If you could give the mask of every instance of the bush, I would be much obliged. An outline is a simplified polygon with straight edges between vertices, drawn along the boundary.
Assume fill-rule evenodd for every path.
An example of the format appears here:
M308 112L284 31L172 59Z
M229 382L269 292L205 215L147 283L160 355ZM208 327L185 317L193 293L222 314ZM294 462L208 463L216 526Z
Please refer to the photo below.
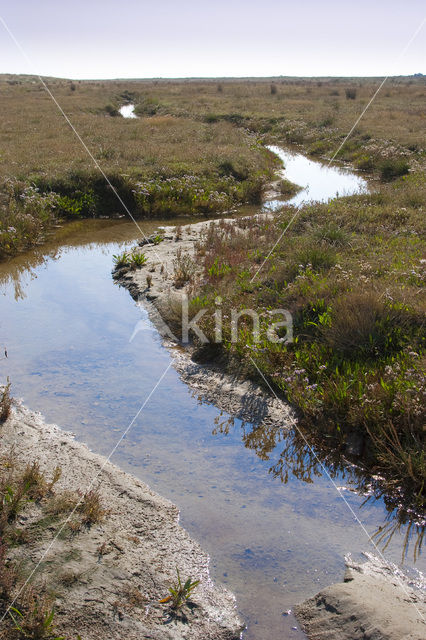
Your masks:
M110 104L109 104L105 106L105 111L107 114L108 115L112 117L116 117L120 116L120 112L119 111L114 105Z
M176 257L173 262L174 272L174 285L178 288L182 287L187 282L191 280L195 274L196 270L196 264L190 256L186 253L182 253L182 249L179 248L176 253Z
M273 82L270 86L270 93L273 95L277 94L277 87Z
M347 88L346 87L345 92L346 99L350 99L354 100L356 99L357 91L355 88Z
M362 155L355 163L357 168L362 171L371 171L374 167L374 162L371 156L366 155Z
M353 359L364 358L375 358L379 356L385 356L402 349L404 343L408 338L409 329L407 325L407 319L403 311L386 303L374 292L352 292L337 300L333 306L331 324L324 329L324 339L335 351L343 356Z
M398 177L405 175L409 173L409 165L407 161L403 159L388 159L383 161L380 167L380 176L382 182L389 182L393 180Z

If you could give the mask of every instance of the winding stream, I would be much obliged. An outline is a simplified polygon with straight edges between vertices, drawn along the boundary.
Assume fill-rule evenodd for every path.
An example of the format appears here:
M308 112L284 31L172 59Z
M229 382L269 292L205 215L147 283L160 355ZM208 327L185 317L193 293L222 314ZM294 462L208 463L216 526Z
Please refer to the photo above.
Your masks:
M293 605L343 577L345 552L357 558L363 550L373 550L366 536L333 485L283 431L268 432L260 426L243 424L198 399L171 368L113 457L113 461L180 506L182 523L211 555L211 576L234 591L241 614L248 625L245 640L269 640L305 637L291 613L285 614ZM142 313L125 290L115 286L111 277L112 256L133 244L140 234L134 224L126 221L88 220L64 226L49 243L0 266L0 344L7 346L9 358L1 361L0 379L11 376L13 394L63 428L71 431L98 453L108 454L168 365L170 356L147 317L143 317L145 329L130 339ZM338 471L335 481L368 532L373 533L386 520L387 512L381 500L362 503L366 499L350 490L352 480ZM333 180L315 183L311 175L291 175L288 158L288 177L309 189L309 195L323 200L335 194ZM399 562L404 533L396 533L386 552L386 559ZM360 189L359 177L344 172L347 191ZM289 471L287 483L269 470L282 464ZM149 235L162 221L141 222L144 233ZM187 220L166 220L166 224L188 224ZM300 466L305 467L304 479L300 479ZM324 191L317 195L321 183Z

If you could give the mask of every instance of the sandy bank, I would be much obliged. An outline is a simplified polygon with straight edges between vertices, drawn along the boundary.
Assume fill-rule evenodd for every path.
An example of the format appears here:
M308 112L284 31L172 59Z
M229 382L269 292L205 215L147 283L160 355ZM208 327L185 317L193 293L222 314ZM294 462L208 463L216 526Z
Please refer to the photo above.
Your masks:
M42 471L51 476L55 467L60 464L63 473L54 491L68 490L85 492L93 481L108 512L103 522L81 530L77 535L58 536L49 552L43 557L58 530L49 526L41 529L37 504L30 503L18 521L27 529L38 532L27 544L14 550L15 560L24 562L27 573L43 558L37 580L42 580L55 595L55 619L59 629L67 638L79 635L86 640L102 638L114 639L151 638L156 640L193 639L229 640L240 637L241 623L237 616L234 597L227 590L213 584L209 576L209 558L178 523L178 508L152 491L149 487L74 440L72 435L44 422L41 416L15 403L11 415L1 427L1 456L11 452L19 464L37 460ZM183 608L183 615L171 618L168 606L158 602L168 594L168 589L176 580L176 566L180 571L182 578L200 579L200 584L192 596L193 606Z
M147 257L147 265L132 271L127 267L115 270L113 276L116 282L128 289L133 298L148 309L150 318L163 338L174 360L174 365L183 380L206 401L213 403L220 409L227 411L230 415L251 422L262 422L269 425L275 424L280 428L294 424L295 418L294 412L288 404L266 393L265 389L254 383L223 372L220 367L211 363L201 364L191 359L192 353L191 344L186 348L176 348L176 343L162 318L168 316L171 306L180 309L180 300L186 289L182 287L177 288L174 283L174 263L178 250L192 257L196 261L195 252L196 244L212 224L219 224L220 220L201 222L184 226L176 232L175 227L164 227L164 240L159 244L144 244L140 249ZM147 287L147 276L152 282ZM224 219L227 223L233 219Z
M387 565L370 554L366 554L368 561L361 564L348 561L344 582L333 585L323 590L312 598L295 608L295 613L305 630L310 640L423 640L426 636L426 626L425 619L426 613L425 594L395 567Z

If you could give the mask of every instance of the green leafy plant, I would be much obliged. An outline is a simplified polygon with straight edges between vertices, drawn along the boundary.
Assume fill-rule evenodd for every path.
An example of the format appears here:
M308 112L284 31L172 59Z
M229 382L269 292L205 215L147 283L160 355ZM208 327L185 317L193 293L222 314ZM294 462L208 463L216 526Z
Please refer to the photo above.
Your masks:
M172 609L179 609L190 599L191 594L201 581L197 580L193 581L190 576L183 584L180 577L179 569L176 567L177 577L177 581L169 589L170 595L160 601L160 603L171 603Z
M122 253L113 255L113 262L114 264L117 268L125 266L129 266L130 262L130 255L125 251Z
M147 261L147 258L145 254L136 252L137 251L133 251L129 257L129 261L130 267L134 269L139 268L145 265Z
M213 263L211 267L208 269L208 273L210 277L216 278L220 278L230 271L231 271L231 267L228 265L224 263L219 262L219 258L216 258Z
M39 602L35 600L31 604L31 609L25 614L13 606L8 612L15 626L15 629L20 633L22 638L27 638L31 640L65 640L63 636L57 636L55 632L55 626L53 622L54 616L54 609L46 609L43 601Z

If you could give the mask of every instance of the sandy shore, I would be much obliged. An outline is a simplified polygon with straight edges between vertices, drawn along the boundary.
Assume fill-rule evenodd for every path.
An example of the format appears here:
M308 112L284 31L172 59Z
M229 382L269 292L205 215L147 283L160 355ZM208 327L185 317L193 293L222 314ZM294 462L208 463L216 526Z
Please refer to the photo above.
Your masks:
M18 524L37 533L26 545L13 549L14 556L18 563L24 562L27 573L42 559L39 574L35 574L55 595L55 619L60 630L69 638L78 634L85 640L151 638L157 640L194 639L229 640L239 638L243 626L237 615L234 596L210 580L209 573L209 558L178 523L178 508L150 490L148 486L92 452L84 445L75 441L72 435L44 422L41 415L30 411L18 403L14 403L11 415L1 427L1 455L12 452L15 462L24 464L36 460L47 477L51 477L56 466L60 465L62 474L54 492L66 490L85 492L93 481L108 512L102 523L83 529L75 536L59 536L49 548L56 534L53 527L40 526L40 509L36 503L30 503L21 515ZM183 579L199 579L200 583L192 597L193 606L184 608L179 616L171 617L169 606L158 602L168 595L168 589L176 580L177 566Z
M423 640L426 636L426 614L425 593L394 566L385 564L374 556L367 554L368 561L360 564L347 560L347 568L343 583L335 584L323 590L312 598L295 608L295 613L307 634L311 640Z

